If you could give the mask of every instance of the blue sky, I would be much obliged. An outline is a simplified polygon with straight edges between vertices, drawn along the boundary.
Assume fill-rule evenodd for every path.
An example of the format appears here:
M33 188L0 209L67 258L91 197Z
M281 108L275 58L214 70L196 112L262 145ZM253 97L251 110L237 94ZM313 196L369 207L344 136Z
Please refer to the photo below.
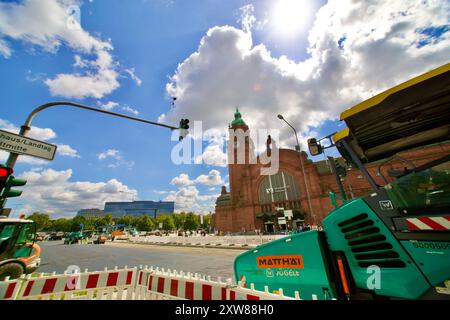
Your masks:
M282 111L299 130L302 142L311 135L324 135L340 129L337 117L344 109L390 86L449 61L448 1L437 4L398 0L393 7L382 2L371 5L319 1L280 9L279 1L160 0L134 1L104 0L85 1L29 0L25 1L0 1L0 127L9 130L19 127L33 108L49 101L71 101L175 125L182 116L201 121L206 129L224 131L233 118L234 108L238 105L248 125L280 130L280 146L294 146L292 134L275 116ZM79 208L103 206L103 201L132 199L133 195L141 200L175 200L179 210L211 211L221 185L228 182L226 166L196 165L173 165L170 153L176 142L171 141L171 130L67 107L58 107L41 112L34 120L34 136L59 145L60 152L52 162L22 160L15 166L15 173L30 179L23 196L8 202L18 212L39 210L51 212L53 217L73 215ZM82 31L65 30L67 5L80 7ZM171 108L170 94L178 97L175 108ZM419 32L433 27L440 33ZM239 90L247 85L255 90ZM290 11L298 12L293 20ZM384 69L386 76L377 74Z

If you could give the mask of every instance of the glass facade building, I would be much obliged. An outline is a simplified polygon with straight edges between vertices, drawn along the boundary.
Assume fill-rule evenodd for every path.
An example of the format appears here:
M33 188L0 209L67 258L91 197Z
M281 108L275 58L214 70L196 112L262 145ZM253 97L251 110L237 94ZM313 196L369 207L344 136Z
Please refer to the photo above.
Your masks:
M162 214L172 214L174 211L174 202L160 201L135 201L131 202L106 202L104 209L105 214L111 213L113 218L117 218L121 217L125 215L130 215L136 217L143 215L148 215L151 217L157 217Z
M96 208L91 208L93 209L82 209L77 212L77 216L82 216L86 218L87 219L101 218L105 216L104 211Z

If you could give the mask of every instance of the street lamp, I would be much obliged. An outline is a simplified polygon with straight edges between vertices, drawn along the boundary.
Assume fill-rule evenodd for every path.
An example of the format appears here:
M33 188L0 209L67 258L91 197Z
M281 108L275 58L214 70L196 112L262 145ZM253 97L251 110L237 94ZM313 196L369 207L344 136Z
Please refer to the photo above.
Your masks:
M296 151L300 152L299 153L300 160L302 172L303 172L305 187L308 203L309 209L313 220L313 224L317 223L316 222L315 214L314 214L311 202L310 194L308 185L307 181L307 177L305 172L304 165L299 142L296 129L280 114L277 116L279 119L284 121L294 132L297 144L295 147Z

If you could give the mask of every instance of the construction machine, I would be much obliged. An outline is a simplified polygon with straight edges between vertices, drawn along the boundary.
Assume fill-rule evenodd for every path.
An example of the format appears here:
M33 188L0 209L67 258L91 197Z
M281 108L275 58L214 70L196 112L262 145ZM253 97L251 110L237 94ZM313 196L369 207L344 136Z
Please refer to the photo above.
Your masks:
M237 257L234 264L235 278L243 285L253 283L255 289L275 292L282 288L285 295L294 296L297 290L302 300L316 297L320 300L343 299L450 299L450 67L449 63L389 89L341 113L341 119L346 125L345 129L324 139L308 139L309 151L313 156L322 154L326 148L336 147L348 165L358 169L371 187L363 197L349 197L341 183L343 171L336 179L341 195L330 192L331 200L335 208L326 215L322 222L323 231L313 230L293 235L264 244L246 252ZM444 151L440 157L427 162L415 163L399 155L414 149L424 153L431 144ZM394 158L404 164L401 168L390 169L384 168ZM372 170L366 169L370 163Z
M40 254L41 251L39 245L35 243L36 231L36 226L34 221L20 218L9 218L5 216L0 216L0 281L3 281L7 276L11 279L17 278L26 273L26 274L34 272L40 265L41 261Z

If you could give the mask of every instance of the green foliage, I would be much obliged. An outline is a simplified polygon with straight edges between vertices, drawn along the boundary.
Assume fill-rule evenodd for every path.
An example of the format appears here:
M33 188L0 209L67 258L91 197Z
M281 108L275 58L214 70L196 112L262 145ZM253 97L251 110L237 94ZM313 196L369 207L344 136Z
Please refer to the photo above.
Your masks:
M187 230L196 230L198 227L200 223L200 221L199 216L194 214L195 213L189 212L191 213L186 214L186 217L184 225L184 229Z
M153 230L154 226L154 223L153 223L151 218L147 215L143 215L136 219L136 226L139 231L149 231Z
M135 223L137 219L130 215L126 215L122 217L116 222L119 224L123 224L128 226L135 225Z
M169 231L173 230L175 227L175 223L174 225L173 217L170 215L164 214L157 217L156 222L157 223L156 227L159 228L159 224L162 223L162 230Z
M174 224L176 229L184 229L184 224L186 217L186 213L182 212L178 214L173 214L172 216Z
M175 229L194 230L198 229L199 227L206 228L209 226L210 218L210 214L203 217L204 224L200 225L200 217L191 212L187 213L183 212L178 214L163 214L155 219L147 215L143 215L137 218L127 215L118 219L113 219L111 214L107 214L105 217L92 219L87 219L82 216L76 216L71 219L59 218L55 220L50 220L48 214L36 212L31 215L27 218L36 222L38 232L39 231L55 231L72 232L81 230L80 223L84 224L84 230L94 230L99 226L112 224L112 223L136 226L139 231L151 231L155 229L159 229L159 223L163 223L162 230L167 231L171 231Z
M33 214L28 217L27 218L27 219L32 220L36 223L36 230L39 231L46 230L50 225L50 220L49 215L44 213L34 212Z

